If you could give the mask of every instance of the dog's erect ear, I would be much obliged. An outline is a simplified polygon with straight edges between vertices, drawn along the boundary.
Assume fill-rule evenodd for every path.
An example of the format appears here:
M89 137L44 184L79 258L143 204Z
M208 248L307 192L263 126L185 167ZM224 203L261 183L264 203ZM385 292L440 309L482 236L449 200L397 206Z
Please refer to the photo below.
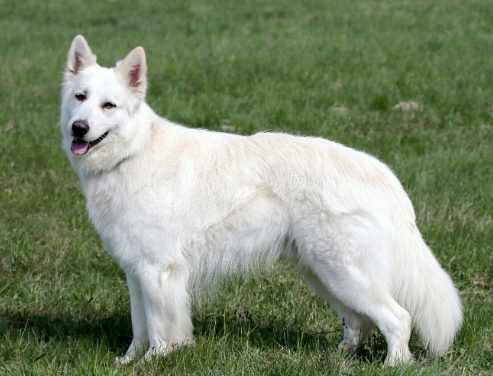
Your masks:
M86 41L81 35L77 35L74 39L71 45L67 58L67 63L64 75L64 83L70 80L82 70L87 67L96 63L96 56L93 54Z
M128 54L123 61L118 63L117 70L121 75L123 77L124 81L133 94L140 99L144 99L147 87L146 76L147 69L145 52L142 47L137 47Z

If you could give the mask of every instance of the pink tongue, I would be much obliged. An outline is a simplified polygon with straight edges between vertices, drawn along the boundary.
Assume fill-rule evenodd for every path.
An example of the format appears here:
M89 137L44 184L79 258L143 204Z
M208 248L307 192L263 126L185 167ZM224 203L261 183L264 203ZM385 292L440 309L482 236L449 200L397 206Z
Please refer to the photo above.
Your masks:
M86 153L89 147L89 143L88 143L84 141L79 138L75 137L72 142L71 146L71 150L73 154L78 155L82 155Z

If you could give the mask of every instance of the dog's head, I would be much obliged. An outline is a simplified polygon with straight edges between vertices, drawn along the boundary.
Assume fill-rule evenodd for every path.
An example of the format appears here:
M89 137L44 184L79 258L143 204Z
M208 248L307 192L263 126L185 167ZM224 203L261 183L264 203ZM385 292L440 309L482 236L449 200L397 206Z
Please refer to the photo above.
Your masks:
M103 68L96 63L96 57L91 51L85 39L78 35L73 41L68 54L62 87L61 131L64 139L64 148L74 168L80 172L94 172L111 169L120 161L128 157L134 147L133 143L139 138L139 128L135 116L145 98L146 88L146 57L142 47L138 47L131 51L123 61L119 62L115 68Z

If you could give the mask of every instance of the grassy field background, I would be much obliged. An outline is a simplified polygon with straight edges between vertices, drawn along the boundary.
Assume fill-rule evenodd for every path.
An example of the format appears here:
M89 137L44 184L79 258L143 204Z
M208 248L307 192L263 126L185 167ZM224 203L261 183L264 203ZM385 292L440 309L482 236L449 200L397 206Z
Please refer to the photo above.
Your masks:
M340 375L493 375L493 12L492 0L380 1L306 0L258 1L73 1L0 0L0 375ZM423 235L460 290L466 319L453 347L440 360L428 356L416 335L411 338L411 350L418 361L408 366L382 368L387 344L376 330L366 345L354 356L336 354L336 348L343 335L335 313L308 289L289 265L281 264L256 276L227 282L215 296L206 297L192 309L197 343L147 364L115 367L114 358L123 354L131 339L129 304L124 276L107 255L85 212L84 200L76 178L62 152L58 124L61 75L70 43L76 34L84 34L102 66L111 66L139 44L146 48L148 63L148 102L160 115L189 126L246 134L269 130L326 137L373 154L393 168L411 197ZM420 108L407 112L393 107L400 102L416 101Z

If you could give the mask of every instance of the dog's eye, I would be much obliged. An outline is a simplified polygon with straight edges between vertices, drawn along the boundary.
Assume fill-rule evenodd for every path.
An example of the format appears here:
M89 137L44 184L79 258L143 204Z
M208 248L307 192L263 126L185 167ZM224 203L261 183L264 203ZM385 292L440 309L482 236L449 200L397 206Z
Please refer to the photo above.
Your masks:
M77 93L76 95L75 93L75 98L79 101L81 102L85 100L86 98L86 96L85 95L81 93Z
M112 109L116 107L116 105L110 102L105 102L102 106L103 108L108 110L111 109Z

